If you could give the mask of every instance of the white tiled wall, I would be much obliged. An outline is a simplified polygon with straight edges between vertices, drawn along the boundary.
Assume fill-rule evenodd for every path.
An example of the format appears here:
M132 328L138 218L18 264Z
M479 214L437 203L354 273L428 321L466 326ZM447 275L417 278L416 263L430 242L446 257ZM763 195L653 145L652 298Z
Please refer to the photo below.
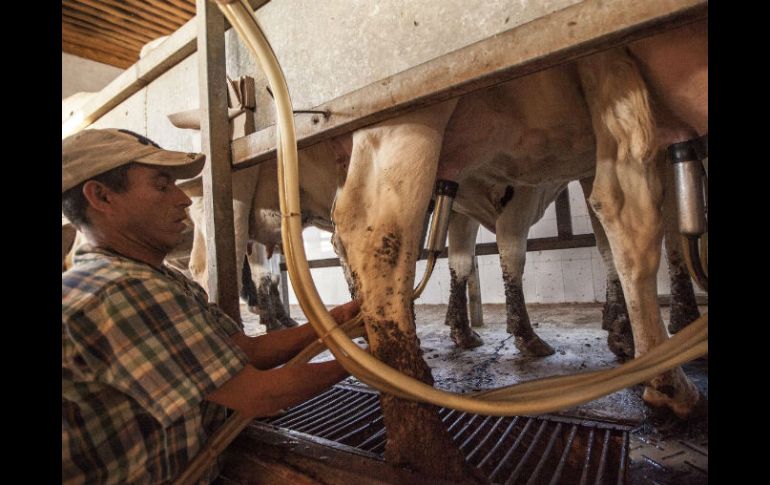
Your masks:
M592 247L558 250L528 252L523 278L524 300L530 303L582 302L603 302L605 298L606 279L603 261L597 249ZM479 256L478 260L482 299L483 303L506 303L498 255ZM350 299L341 268L312 269L314 280L324 302L328 304L341 304ZM447 259L440 259L420 300L424 304L447 304L450 282ZM574 235L592 233L587 208L579 182L569 183L570 202ZM329 258L336 257L329 241L330 235L309 227L303 232L308 259ZM555 208L553 204L545 212L542 219L530 229L529 238L552 237L557 235ZM658 278L658 294L670 294L670 289L665 260L662 258ZM477 238L477 243L495 242L495 235L482 227ZM425 265L425 261L418 261L415 281L421 280ZM290 289L291 303L296 303L296 298Z

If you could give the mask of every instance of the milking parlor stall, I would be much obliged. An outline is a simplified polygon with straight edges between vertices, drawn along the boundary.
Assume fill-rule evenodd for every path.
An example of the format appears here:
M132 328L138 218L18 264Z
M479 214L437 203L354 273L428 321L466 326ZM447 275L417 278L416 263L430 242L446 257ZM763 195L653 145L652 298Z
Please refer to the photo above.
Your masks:
M209 297L253 335L309 322L320 338L291 362L337 358L352 376L309 401L274 415L248 419L234 412L175 483L193 483L218 454L225 464L217 484L435 484L452 483L537 484L695 484L708 482L707 51L708 2L697 0L514 0L327 0L130 0L63 0L62 5L62 138L89 127L130 129L172 150L206 153L207 161L200 178L178 182L192 199L185 241L166 260L206 287ZM361 310L339 325L327 311L355 298ZM73 227L62 218L62 264L78 241Z

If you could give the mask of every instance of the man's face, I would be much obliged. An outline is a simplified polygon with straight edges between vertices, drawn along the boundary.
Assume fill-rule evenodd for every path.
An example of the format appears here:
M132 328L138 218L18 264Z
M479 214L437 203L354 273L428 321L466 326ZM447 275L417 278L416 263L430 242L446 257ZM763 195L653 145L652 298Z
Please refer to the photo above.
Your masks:
M175 179L168 171L141 164L134 164L128 171L128 190L122 193L113 193L114 201L114 210L112 216L112 226L125 238L133 243L154 251L160 252L164 255L180 243L185 226L186 215L185 208L192 204L188 196L175 185Z

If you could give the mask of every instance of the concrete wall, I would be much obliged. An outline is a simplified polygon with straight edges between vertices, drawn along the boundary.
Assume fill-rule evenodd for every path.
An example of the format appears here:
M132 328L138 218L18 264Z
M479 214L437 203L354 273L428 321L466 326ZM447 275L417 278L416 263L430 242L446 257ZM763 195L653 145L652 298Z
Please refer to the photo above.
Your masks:
M307 109L383 78L557 10L576 4L579 0L326 0L274 0L258 11L257 15L284 69L295 109ZM168 114L199 107L197 57L192 55L103 117L92 126L127 128L148 136L167 148L185 151L200 150L198 132L176 129L167 119ZM582 249L529 253L524 280L525 297L532 302L581 301L604 300L604 271L597 251L593 248ZM265 88L266 83L252 56L232 31L226 35L227 73L231 79L247 74L257 79L257 125L262 128L274 122L274 110ZM347 301L349 297L340 268L315 269L313 274L324 301L331 304ZM504 302L498 256L484 256L479 260L484 302ZM447 302L449 276L445 260L441 260L420 302L427 303ZM579 185L575 182L570 186L574 233L591 233L590 225ZM305 232L308 258L335 257L327 235L309 228ZM557 235L553 205L530 231L530 238ZM62 68L63 86L83 82L75 79L81 71ZM494 235L482 229L478 242L494 242ZM661 277L660 293L668 293L668 279ZM417 271L420 276L425 263L419 263Z
M119 68L71 55L63 52L62 55L62 99L66 98L78 92L97 92L124 71Z

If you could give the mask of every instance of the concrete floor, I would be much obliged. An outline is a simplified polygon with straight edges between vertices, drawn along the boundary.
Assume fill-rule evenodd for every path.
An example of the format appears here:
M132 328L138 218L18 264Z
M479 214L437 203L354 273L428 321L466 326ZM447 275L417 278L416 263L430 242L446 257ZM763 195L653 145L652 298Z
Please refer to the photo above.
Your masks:
M546 376L610 368L619 364L606 345L606 332L601 329L601 304L532 304L527 307L536 332L557 351L554 355L544 358L521 357L505 329L505 306L498 304L483 305L484 326L475 329L485 342L482 346L471 350L457 350L449 337L449 328L444 325L446 305L418 305L415 310L418 334L426 361L432 369L436 387L453 392L466 392L499 387ZM629 484L651 483L684 485L706 483L708 476L708 415L706 405L701 409L698 417L684 423L666 411L650 409L641 400L641 386L634 386L582 405L555 413L580 418L619 422L635 427L631 435ZM704 395L708 397L708 363L705 358L685 365L685 370ZM248 333L261 333L265 329L250 315L243 319ZM300 322L306 321L299 306L291 306L291 316ZM662 307L663 320L668 319L668 308ZM322 354L316 359L323 360L329 357ZM701 307L701 312L707 311L707 307Z

